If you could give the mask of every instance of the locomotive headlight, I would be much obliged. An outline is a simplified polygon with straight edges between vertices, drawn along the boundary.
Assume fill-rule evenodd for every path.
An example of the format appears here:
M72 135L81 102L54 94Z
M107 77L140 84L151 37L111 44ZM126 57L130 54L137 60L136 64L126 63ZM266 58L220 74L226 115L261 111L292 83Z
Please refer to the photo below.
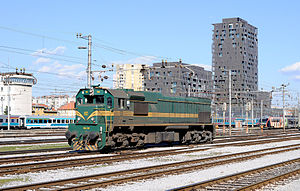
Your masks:
M79 117L78 116L77 121L80 121L81 118Z
M93 121L96 119L93 117L90 119Z

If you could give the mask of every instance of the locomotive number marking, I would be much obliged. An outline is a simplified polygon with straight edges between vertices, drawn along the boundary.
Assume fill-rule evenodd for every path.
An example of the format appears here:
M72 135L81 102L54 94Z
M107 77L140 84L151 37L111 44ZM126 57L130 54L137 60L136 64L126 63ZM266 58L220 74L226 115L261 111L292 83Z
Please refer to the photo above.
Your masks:
M89 127L83 127L84 130L89 130L91 128Z
M88 112L84 112L84 116L88 116Z

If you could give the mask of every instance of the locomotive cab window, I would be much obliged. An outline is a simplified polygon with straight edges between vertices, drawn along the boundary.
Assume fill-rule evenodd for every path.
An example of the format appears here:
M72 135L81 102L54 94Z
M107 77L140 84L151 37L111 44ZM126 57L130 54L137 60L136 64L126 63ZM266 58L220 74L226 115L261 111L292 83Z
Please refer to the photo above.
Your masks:
M83 100L82 98L77 98L77 104L80 105L82 104Z
M97 95L96 97L95 95L96 104L103 104L104 102L104 96L102 95Z
M93 104L93 100L95 100L93 98L95 97L88 95L86 95L85 98L85 103L89 104Z
M113 98L109 97L107 99L107 105L108 107L112 107L112 99Z

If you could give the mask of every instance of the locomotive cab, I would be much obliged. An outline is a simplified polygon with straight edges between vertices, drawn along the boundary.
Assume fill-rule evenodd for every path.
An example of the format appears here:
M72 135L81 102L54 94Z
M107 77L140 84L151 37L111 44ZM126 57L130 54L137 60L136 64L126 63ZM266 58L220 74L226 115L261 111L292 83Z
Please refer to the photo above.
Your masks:
M66 133L66 137L70 146L72 146L73 150L85 150L89 151L98 150L102 149L105 145L106 141L106 134L110 125L108 123L112 122L113 100L112 95L105 89L97 87L93 87L90 89L82 89L77 93L76 98L76 116L74 124L70 124L67 132Z

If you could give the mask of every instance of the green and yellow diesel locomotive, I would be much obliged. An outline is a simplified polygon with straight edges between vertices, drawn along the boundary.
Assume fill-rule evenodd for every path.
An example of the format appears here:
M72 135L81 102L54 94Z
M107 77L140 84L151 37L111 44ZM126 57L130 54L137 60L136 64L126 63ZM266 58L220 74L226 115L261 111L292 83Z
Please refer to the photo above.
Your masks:
M151 144L197 143L204 142L212 142L215 132L210 118L211 110L211 100L206 98L195 98L167 97L155 92L135 91L127 89L108 89L94 86L89 89L80 89L76 96L76 116L74 124L70 124L66 133L66 137L70 146L75 150L80 150L89 151L116 148L142 147Z

